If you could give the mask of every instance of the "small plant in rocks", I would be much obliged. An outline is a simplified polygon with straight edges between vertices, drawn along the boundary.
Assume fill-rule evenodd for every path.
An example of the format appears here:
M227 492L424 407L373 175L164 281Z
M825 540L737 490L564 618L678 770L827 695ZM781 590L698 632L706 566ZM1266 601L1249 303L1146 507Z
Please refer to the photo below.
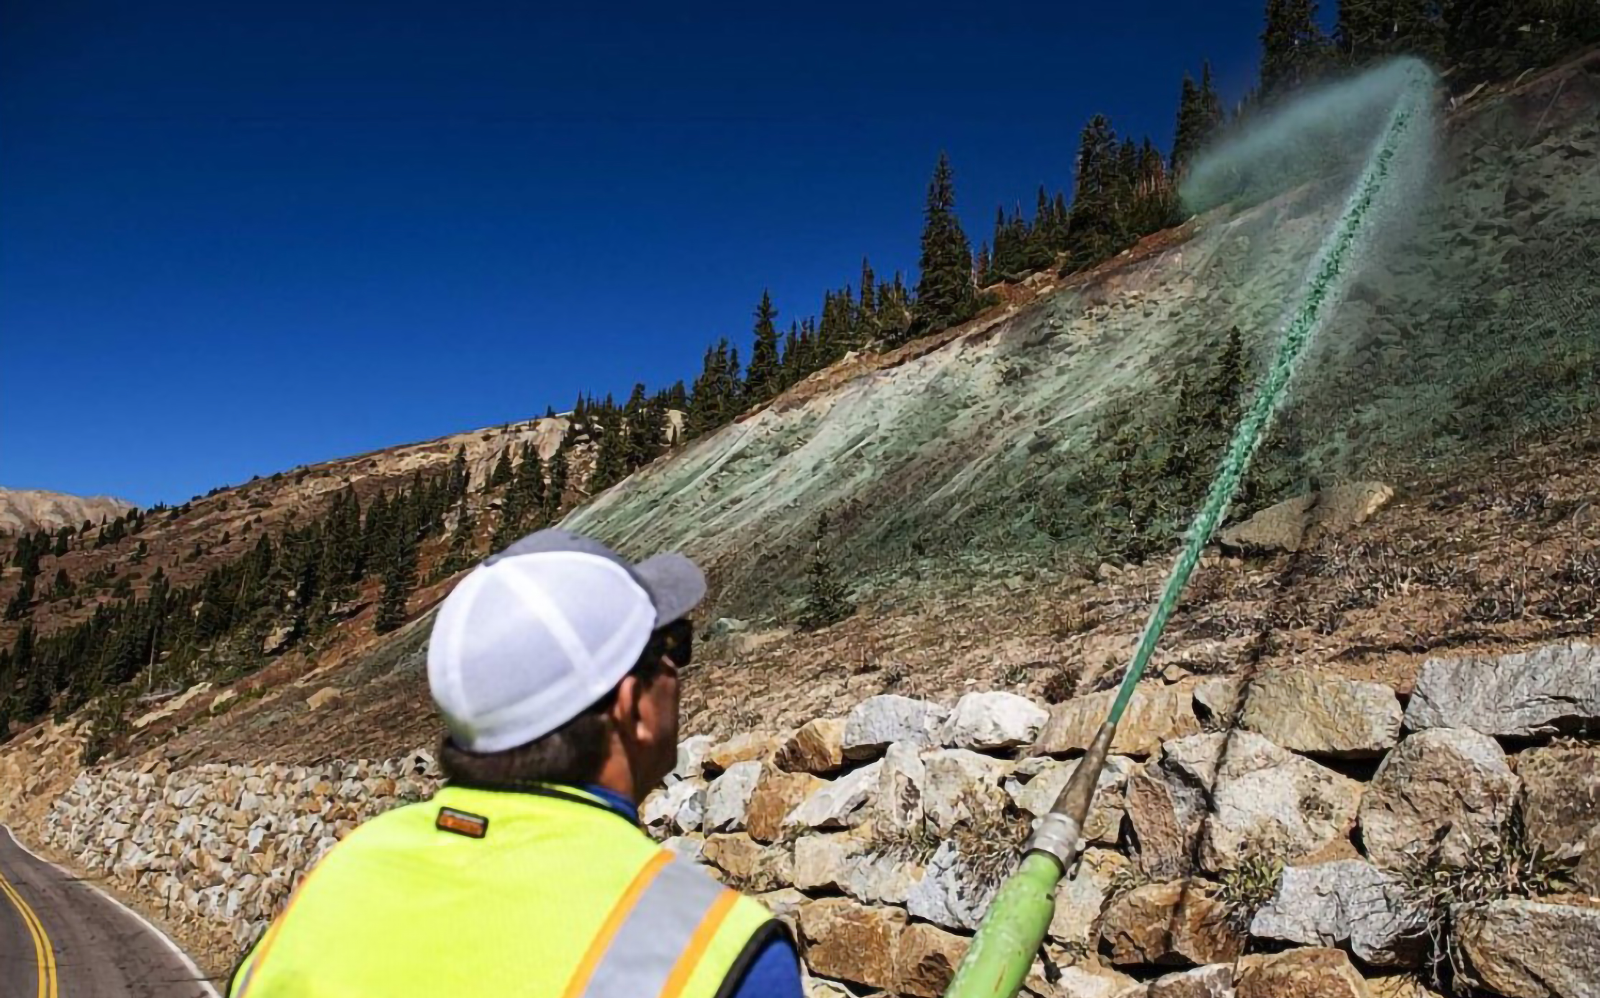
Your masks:
M1511 898L1536 898L1573 890L1570 865L1559 861L1528 838L1519 808L1514 810L1499 836L1469 850L1470 862L1464 866L1448 866L1439 860L1437 847L1417 854L1398 870L1401 887L1401 907L1409 919L1419 926L1426 953L1424 972L1434 987L1443 989L1454 979L1460 960L1453 943L1455 918L1464 906L1476 906Z
M1245 850L1237 867L1223 873L1213 895L1224 905L1228 922L1240 932L1246 932L1256 913L1276 895L1284 865L1282 859L1263 848L1253 845Z

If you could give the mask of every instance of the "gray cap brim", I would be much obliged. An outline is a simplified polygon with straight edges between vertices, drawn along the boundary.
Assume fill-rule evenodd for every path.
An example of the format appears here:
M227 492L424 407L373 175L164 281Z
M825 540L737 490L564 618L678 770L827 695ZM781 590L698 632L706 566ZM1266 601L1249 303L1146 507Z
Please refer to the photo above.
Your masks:
M633 566L635 577L649 595L656 610L656 628L661 627L686 617L706 596L706 580L700 568L685 555L673 551L656 555Z

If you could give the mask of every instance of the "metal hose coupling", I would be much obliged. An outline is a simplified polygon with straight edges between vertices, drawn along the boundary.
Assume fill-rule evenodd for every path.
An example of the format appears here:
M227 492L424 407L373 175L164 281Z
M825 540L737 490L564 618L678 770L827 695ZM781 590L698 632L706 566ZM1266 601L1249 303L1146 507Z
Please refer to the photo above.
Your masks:
M1048 814L1040 820L1026 846L1026 852L1045 854L1055 859L1064 873L1072 869L1086 844L1082 836L1095 789L1117 727L1116 722L1108 719L1101 726Z

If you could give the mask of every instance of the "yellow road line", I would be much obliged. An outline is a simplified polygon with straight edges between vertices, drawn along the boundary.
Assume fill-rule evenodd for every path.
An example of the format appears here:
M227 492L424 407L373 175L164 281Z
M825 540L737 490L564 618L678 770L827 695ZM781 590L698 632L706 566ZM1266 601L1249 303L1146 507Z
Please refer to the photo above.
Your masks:
M37 998L58 998L57 970L54 952L47 933L37 916L11 883L0 872L0 892L7 896L20 914L33 939L38 973Z

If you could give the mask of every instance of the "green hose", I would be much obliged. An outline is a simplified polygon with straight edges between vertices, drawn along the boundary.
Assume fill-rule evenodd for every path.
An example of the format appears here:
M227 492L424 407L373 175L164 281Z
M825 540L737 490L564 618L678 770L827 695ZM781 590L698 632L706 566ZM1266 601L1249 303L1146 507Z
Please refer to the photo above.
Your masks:
M1337 299L1343 273L1359 248L1367 216L1390 173L1401 140L1426 109L1430 88L1426 71L1412 74L1332 233L1308 274L1307 291L1283 333L1275 360L1234 432L1217 475L1185 537L1185 543L1145 627L1108 716L1050 812L1041 819L1018 870L1000 887L944 998L1010 998L1018 992L1045 937L1054 910L1053 894L1059 879L1075 865L1080 849L1080 835L1098 778L1116 730L1199 557L1232 500L1262 434L1285 393L1300 358L1324 320L1327 306Z

